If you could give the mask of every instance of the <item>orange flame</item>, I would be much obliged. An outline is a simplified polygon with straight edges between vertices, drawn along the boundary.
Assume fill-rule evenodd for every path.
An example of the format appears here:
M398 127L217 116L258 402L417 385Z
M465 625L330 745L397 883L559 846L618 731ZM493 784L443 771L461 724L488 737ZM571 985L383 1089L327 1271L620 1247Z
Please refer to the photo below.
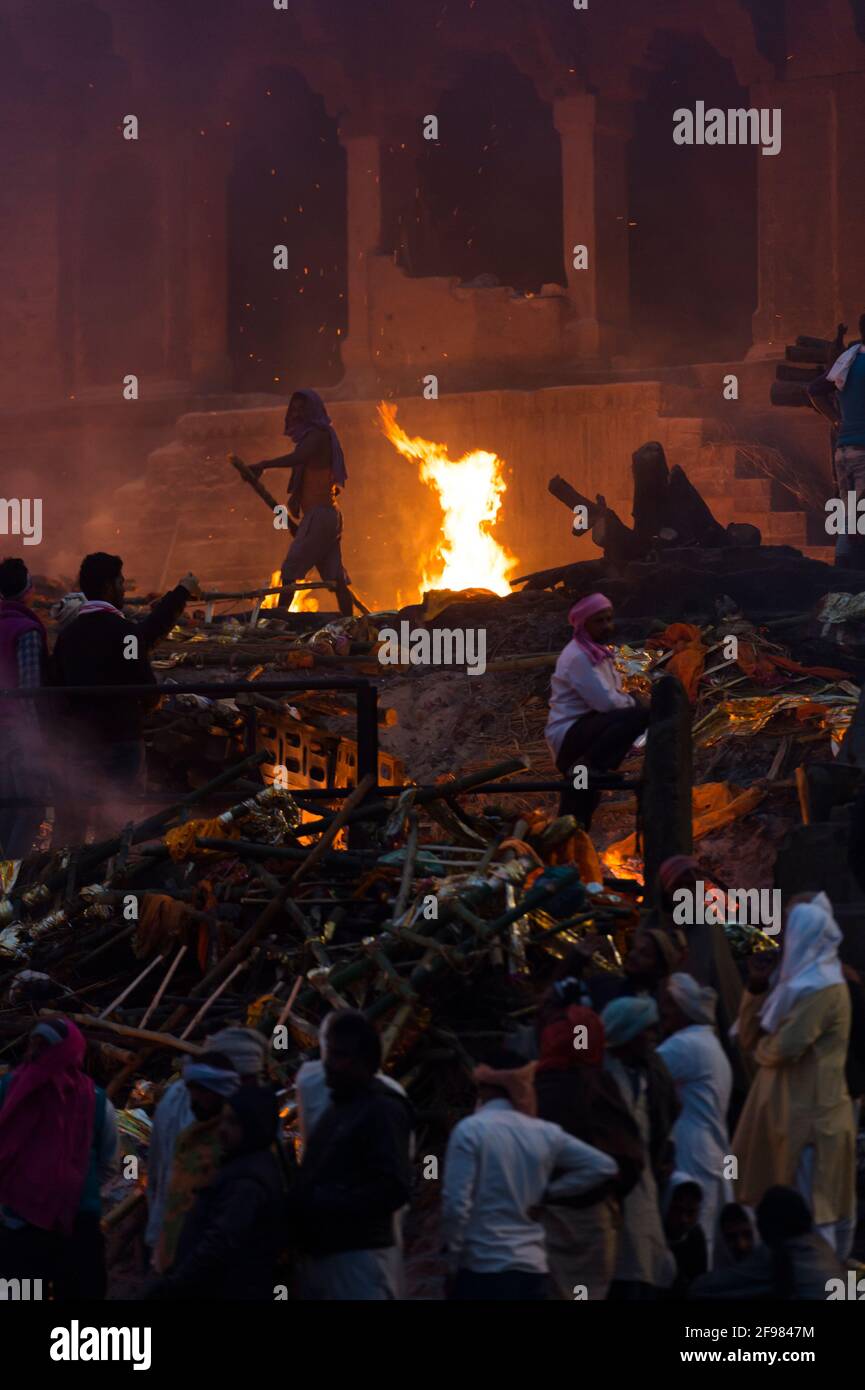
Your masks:
M322 612L314 592L309 590L297 590L294 595L289 610L291 612ZM262 602L262 609L274 609L278 606L279 594L272 594L265 597ZM277 569L272 575L268 587L279 587L282 583L281 570Z
M496 521L507 485L503 476L503 462L496 454L480 449L470 451L457 460L450 460L445 445L409 436L396 423L396 406L380 401L378 412L383 433L399 452L418 461L421 480L436 489L443 513L442 536L437 552L430 560L432 569L423 568L420 580L421 592L433 589L463 590L474 587L485 588L499 595L510 594L509 577L519 562L489 533Z

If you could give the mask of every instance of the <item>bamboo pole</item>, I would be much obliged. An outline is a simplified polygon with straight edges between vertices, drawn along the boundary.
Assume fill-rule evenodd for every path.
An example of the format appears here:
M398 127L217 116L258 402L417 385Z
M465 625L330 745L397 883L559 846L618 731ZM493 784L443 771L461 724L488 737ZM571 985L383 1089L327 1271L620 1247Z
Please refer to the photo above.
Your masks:
M166 958L162 955L157 955L148 964L104 1010L99 1016L100 1020L104 1019L118 1007L136 987L159 963Z
M162 1047L194 1055L200 1055L202 1050L199 1045L188 1043L166 1032L157 1032L120 1024L108 1019L101 1019L91 1015L71 1013L64 1015L86 1030L95 1028L108 1030L121 1036L147 1043L155 1047ZM40 1010L40 1016L47 1017L56 1016L56 1010Z
M236 976L250 964L249 959L240 961L230 973L204 1002L184 1031L180 1036L181 1040L185 1040Z
M176 955L141 1021L140 1026L144 1028L159 1004L166 988L187 951L187 945L183 944Z

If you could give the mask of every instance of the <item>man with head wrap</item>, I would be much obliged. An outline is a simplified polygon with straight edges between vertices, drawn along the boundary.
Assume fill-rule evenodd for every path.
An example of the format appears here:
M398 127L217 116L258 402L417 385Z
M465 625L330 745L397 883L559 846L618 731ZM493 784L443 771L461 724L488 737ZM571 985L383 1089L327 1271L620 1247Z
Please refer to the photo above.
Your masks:
M682 1109L673 1127L677 1167L696 1179L702 1188L700 1221L705 1237L710 1266L720 1207L733 1199L732 1183L724 1175L725 1159L731 1153L727 1120L732 1084L732 1069L716 1034L715 1023L717 996L711 987L701 986L689 974L674 972L661 989L660 1009L665 1039L656 1050L671 1074Z
M754 1206L772 1183L798 1187L811 1206L816 1227L843 1260L852 1244L855 1203L855 1125L845 1072L851 1017L850 999L838 952L842 937L827 896L821 892L808 901L799 900L788 910L780 966L774 953L752 956L736 1027L740 1046L753 1055L758 1067L734 1136L732 1150L739 1159L738 1200Z
M272 1301L275 1265L284 1239L285 1189L283 1174L277 1151L278 1104L271 1089L243 1084L226 1099L219 1117L220 1160L212 1181L199 1192L180 1233L176 1259L168 1275L151 1288L149 1297L180 1299L192 1298L240 1301Z
M451 1267L449 1297L459 1301L538 1301L549 1296L549 1264L544 1229L538 1218L539 1203L588 1192L617 1177L617 1165L610 1156L572 1136L558 1125L537 1117L537 1102L533 1082L535 1065L504 1051L473 1071L478 1097L476 1110L456 1124L448 1140L442 1197L442 1231Z
M575 1287L584 1286L588 1300L605 1300L614 1273L621 1220L621 1203L638 1179L645 1161L639 1131L611 1075L603 1069L604 1033L600 1017L590 1009L571 1004L562 1016L551 1018L540 1030L539 1056L534 1081L539 1117L562 1127L571 1136L609 1155L618 1166L618 1176L604 1179L586 1192L547 1200L540 1210L545 1233L551 1280L556 1298L573 1300Z
M183 1077L168 1086L155 1110L148 1156L148 1219L144 1241L153 1253L158 1249L176 1144L180 1134L196 1121L185 1072ZM268 1052L268 1042L257 1030L244 1027L227 1027L205 1039L204 1048L224 1056L237 1074L237 1085L258 1086L264 1074Z
M118 1145L115 1112L103 1089L95 1084L83 1069L86 1041L74 1023L59 1016L41 1020L31 1031L24 1062L0 1079L0 1277L42 1279L55 1300L104 1298L106 1285L104 1242L101 1230L101 1187L115 1167Z
M661 1221L655 1170L659 1165L679 1108L670 1074L653 1050L659 1017L657 1004L650 996L621 997L608 1004L602 1014L607 1049L604 1063L638 1129L645 1162L638 1181L624 1199L622 1228L610 1298L640 1300L659 1297L658 1291L671 1287L676 1273L675 1261L668 1248Z
M544 732L558 770L572 783L574 767L581 764L598 773L617 768L637 737L648 727L648 710L637 696L625 694L613 662L613 610L610 601L598 592L581 599L569 612L574 637L560 653L551 682L550 712ZM573 814L581 826L588 829L601 792L570 786L561 794L560 815Z
M342 517L335 498L347 482L347 472L341 445L322 398L312 389L293 392L285 418L285 433L294 441L292 453L254 465L250 470L256 478L267 469L291 469L292 473L288 497L288 510L294 516L303 517L282 566L282 583L287 586L306 576L310 569L316 568L322 580L334 580L340 613L350 617L354 609L347 587L349 579L343 565L341 551ZM279 607L289 608L293 595L291 591L280 595Z

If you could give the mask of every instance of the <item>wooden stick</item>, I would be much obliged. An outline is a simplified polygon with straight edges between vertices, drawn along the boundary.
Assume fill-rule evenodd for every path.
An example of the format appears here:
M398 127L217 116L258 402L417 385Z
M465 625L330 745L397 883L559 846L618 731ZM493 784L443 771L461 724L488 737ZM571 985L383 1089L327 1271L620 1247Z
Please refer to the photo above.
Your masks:
M150 1044L157 1047L163 1047L193 1055L200 1055L202 1050L199 1045L188 1043L167 1033L151 1031L120 1024L108 1019L101 1019L91 1015L72 1013L64 1015L85 1029L106 1029L116 1034ZM56 1010L40 1010L40 1016L48 1017L56 1016Z
M237 592L205 591L200 594L199 601L216 602L224 600L235 600L256 599L290 590L300 589L304 590L323 589L334 591L336 586L334 581L299 581L290 585L284 585Z
M246 963L247 956L260 937L276 923L293 886L297 879L315 863L327 844L331 842L342 823L340 817L347 817L351 809L360 802L373 782L373 774L368 774L356 788L344 804L339 815L286 885L275 895L252 925L224 957L193 987L192 996L199 998L231 971L231 979L239 962ZM146 1056L146 1052L139 1055L134 1062L115 1075L108 1087L109 1098L113 1097L132 1076ZM166 1030L177 1026L189 1012L189 1004L180 1004L164 1025ZM162 1034L154 1034L155 1039L160 1039Z
M160 1002L164 992L187 950L187 945L183 944L177 953L144 1016L141 1021L140 1026L144 1028Z
M103 1011L99 1016L100 1020L104 1019L118 1007L135 988L159 963L165 959L164 954L153 958L148 964L129 984Z
M393 912L393 922L397 924L405 912L412 880L418 847L419 835L419 829L418 820L416 814L410 814L409 831L407 840L401 880L399 889Z
M362 779L349 796L305 859L297 868L291 876L285 890L286 898L289 891L300 879L325 853L348 818L364 798L375 782L375 775L370 772Z
M249 964L249 960L241 960L230 973L206 1000L180 1036L181 1041L186 1039L191 1032L205 1015L235 977Z
M290 994L286 1003L280 1014L275 1027L278 1027L283 1025L291 1012L294 1003L302 983L302 976L298 975L296 978Z

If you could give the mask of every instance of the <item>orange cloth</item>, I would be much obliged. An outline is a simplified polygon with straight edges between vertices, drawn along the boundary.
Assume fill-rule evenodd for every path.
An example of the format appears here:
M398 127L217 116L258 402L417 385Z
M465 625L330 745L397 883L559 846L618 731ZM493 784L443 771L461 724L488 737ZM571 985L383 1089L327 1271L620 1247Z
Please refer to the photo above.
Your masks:
M650 644L673 650L674 654L666 665L667 672L675 676L682 682L691 703L696 701L699 683L704 671L707 648L702 640L700 629L694 625L678 622L669 625L662 633L650 639Z
M537 1117L537 1105L534 1081L537 1062L530 1062L525 1067L514 1069L495 1069L485 1064L478 1065L473 1071L473 1079L477 1086L486 1085L505 1090L514 1108L521 1113L533 1117Z
M692 833L694 841L750 813L765 796L765 790L757 786L742 790L726 782L700 784L692 789ZM627 837L608 846L605 854L620 858L633 858L637 855L636 834Z
M780 683L782 679L781 672L789 672L815 676L830 680L848 679L849 673L838 668L818 666L805 666L792 659L776 653L758 649L754 643L739 639L737 663L741 670L758 683L767 685Z
M187 918L187 909L185 904L168 895L150 893L143 897L137 929L132 942L133 952L137 959L145 959L159 952L164 953L182 934Z
M196 855L216 853L216 851L200 849L195 842L197 837L208 838L240 839L240 830L232 823L224 823L218 817L210 819L192 820L168 830L163 837L163 843L169 850L172 860L179 861Z

